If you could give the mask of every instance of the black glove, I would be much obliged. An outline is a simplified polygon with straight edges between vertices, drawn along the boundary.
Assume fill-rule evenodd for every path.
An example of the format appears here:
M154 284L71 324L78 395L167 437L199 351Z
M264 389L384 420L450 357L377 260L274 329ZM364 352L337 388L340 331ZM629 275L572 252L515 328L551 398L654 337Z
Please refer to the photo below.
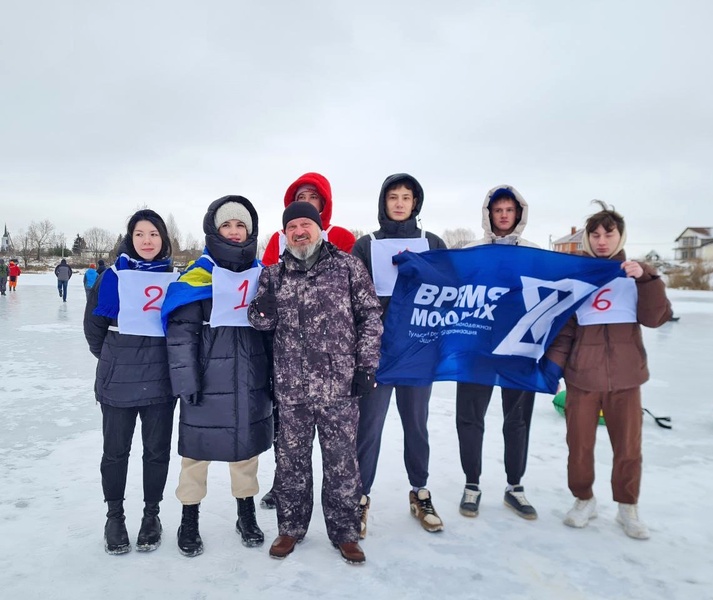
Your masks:
M266 292L255 300L255 308L261 317L272 318L276 316L277 312L277 299L275 293Z
M200 406L202 403L200 399L198 392L190 394L181 394L180 397L181 401L193 406Z
M354 374L352 382L351 391L352 396L361 396L365 395L376 387L375 376L374 374L361 369L357 369Z

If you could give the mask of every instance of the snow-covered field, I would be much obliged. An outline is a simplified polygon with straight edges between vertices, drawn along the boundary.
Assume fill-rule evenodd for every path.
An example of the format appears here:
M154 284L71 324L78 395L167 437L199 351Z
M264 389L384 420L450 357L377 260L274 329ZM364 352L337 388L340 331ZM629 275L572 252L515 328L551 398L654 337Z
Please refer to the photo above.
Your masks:
M67 304L58 298L53 274L21 275L17 292L0 298L0 413L3 423L0 445L0 597L11 599L95 598L105 600L132 598L208 599L221 598L374 598L713 599L713 520L708 509L713 493L713 400L711 393L713 342L713 293L668 290L679 321L644 333L653 377L644 388L644 405L656 415L672 416L673 430L662 429L647 415L644 430L644 474L640 513L652 530L650 541L629 540L614 520L616 509L608 486L612 455L604 428L599 429L597 497L600 503L599 518L583 531L565 527L561 520L573 501L566 486L564 420L552 407L550 395L538 395L532 429L528 471L524 481L529 499L538 510L540 519L529 523L503 507L502 419L497 392L487 417L482 502L478 519L460 517L457 509L464 481L459 462L454 419L455 383L437 383L431 403L430 431L432 443L430 490L446 526L442 533L427 534L409 514L407 497L409 488L402 462L402 435L395 407L389 413L380 465L372 495L369 536L362 544L368 559L363 568L345 564L327 540L318 498L309 535L285 561L270 560L266 549L277 533L275 513L259 509L258 519L267 536L264 548L243 548L234 529L236 515L226 466L216 462L209 471L209 494L203 504L200 523L206 553L191 560L180 555L174 542L181 506L173 495L181 462L174 453L161 515L164 528L164 544L154 553L108 556L103 549L104 508L100 484L101 412L93 397L94 358L88 352L81 328L85 300L80 273L71 280ZM140 442L137 436L130 466L126 505L129 534L135 541L142 510ZM260 480L265 491L270 486L274 463L270 451L261 458Z

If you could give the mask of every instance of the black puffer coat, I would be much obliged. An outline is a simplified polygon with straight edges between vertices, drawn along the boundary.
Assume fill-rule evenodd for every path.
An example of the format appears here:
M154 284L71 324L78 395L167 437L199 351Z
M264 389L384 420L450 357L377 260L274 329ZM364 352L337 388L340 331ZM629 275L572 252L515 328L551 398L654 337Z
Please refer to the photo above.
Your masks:
M201 404L196 407L181 400L178 450L180 455L198 460L241 461L257 455L270 448L273 438L272 401L270 390L271 363L267 335L249 327L209 327L213 298L184 305L171 312L168 318L167 334L170 375L174 392L180 396L197 393ZM258 216L251 203L241 196L226 196L210 204L204 220L207 252L219 266L237 272L246 270L252 266L256 256L258 236ZM232 242L220 236L214 223L215 211L228 200L241 203L252 214L253 230L244 243Z
M104 271L98 278L89 295L84 315L84 333L91 352L98 360L95 383L95 397L98 402L120 408L135 407L174 401L169 374L166 347L166 338L120 334L117 327L117 320L92 314L98 303L99 291L104 277L108 271ZM122 244L117 254L127 252L126 244Z

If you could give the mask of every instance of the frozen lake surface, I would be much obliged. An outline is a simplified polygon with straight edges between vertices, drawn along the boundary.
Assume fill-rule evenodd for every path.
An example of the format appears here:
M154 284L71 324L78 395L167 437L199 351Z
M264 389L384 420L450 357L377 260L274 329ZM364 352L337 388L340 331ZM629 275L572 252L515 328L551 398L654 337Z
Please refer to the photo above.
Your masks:
M0 298L0 411L4 424L0 438L0 550L5 558L0 574L0 592L4 598L99 598L106 600L125 598L400 598L713 599L713 525L708 504L713 495L713 400L711 393L713 342L713 293L668 290L678 321L644 332L652 378L643 388L644 406L654 414L672 417L673 430L660 429L648 415L644 421L644 469L640 513L651 529L651 540L643 542L627 538L614 520L616 510L609 487L611 452L604 427L599 429L595 491L600 503L599 518L583 531L565 527L561 520L573 502L566 485L565 421L552 407L550 395L538 395L533 420L528 470L523 483L540 519L524 522L503 506L502 417L497 389L487 417L480 517L467 520L457 512L463 485L454 420L455 383L435 383L430 416L431 456L429 487L446 528L440 534L427 534L408 513L408 482L402 462L403 439L395 406L389 412L376 482L373 489L368 538L362 544L368 558L365 567L345 565L326 539L318 492L311 528L305 541L284 562L269 559L266 548L277 534L275 513L258 509L258 520L266 534L266 545L258 549L243 548L234 529L236 514L225 464L211 465L208 496L201 506L201 529L206 553L191 560L180 555L174 541L182 510L173 493L181 464L175 448L161 515L164 528L164 543L156 552L115 557L104 554L102 536L105 510L100 486L101 412L93 394L95 360L89 352L81 330L85 298L79 272L70 282L67 303L58 298L54 274L22 274L16 292ZM127 524L133 544L141 516L140 439L136 437L127 490ZM261 457L259 477L264 492L271 484L274 463L271 451Z

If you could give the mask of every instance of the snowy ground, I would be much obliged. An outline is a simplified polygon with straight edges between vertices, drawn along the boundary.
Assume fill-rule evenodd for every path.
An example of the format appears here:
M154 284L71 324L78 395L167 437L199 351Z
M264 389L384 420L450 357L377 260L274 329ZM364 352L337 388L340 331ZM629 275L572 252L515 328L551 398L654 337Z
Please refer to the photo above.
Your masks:
M430 423L432 446L430 488L446 529L440 534L427 534L408 513L408 484L402 462L402 435L394 406L389 414L377 479L373 489L369 536L362 544L368 559L364 567L347 566L328 543L319 504L306 540L284 562L269 559L266 546L277 536L275 513L259 509L258 518L268 540L262 549L243 548L234 529L235 503L230 494L227 467L216 462L209 472L209 494L202 506L201 527L206 553L191 560L180 555L174 542L181 509L173 494L181 461L174 455L161 515L165 530L164 544L154 553L108 556L102 549L104 514L98 466L101 454L100 411L92 392L95 361L88 351L82 332L84 298L80 275L71 279L67 304L58 299L53 274L21 275L17 292L0 298L0 410L4 423L0 440L0 593L3 598L97 598L108 600L123 598L380 598L713 599L713 522L707 507L713 495L713 411L710 388L713 345L713 293L669 291L679 322L644 332L653 376L644 389L644 405L657 415L671 415L674 429L661 429L646 415L644 433L644 474L640 513L650 526L652 538L645 542L628 539L614 521L616 511L609 488L611 453L604 428L599 429L597 495L600 502L599 517L585 530L568 529L561 522L572 501L566 486L564 420L553 409L550 395L537 396L525 490L541 516L533 522L520 519L502 505L504 479L499 401L494 401L487 419L481 515L475 520L459 516L458 505L464 481L459 463L454 420L454 383L435 384ZM140 442L137 437L131 462L126 502L130 537L135 540L141 515ZM260 481L265 490L271 483L274 457L267 452L261 460Z

